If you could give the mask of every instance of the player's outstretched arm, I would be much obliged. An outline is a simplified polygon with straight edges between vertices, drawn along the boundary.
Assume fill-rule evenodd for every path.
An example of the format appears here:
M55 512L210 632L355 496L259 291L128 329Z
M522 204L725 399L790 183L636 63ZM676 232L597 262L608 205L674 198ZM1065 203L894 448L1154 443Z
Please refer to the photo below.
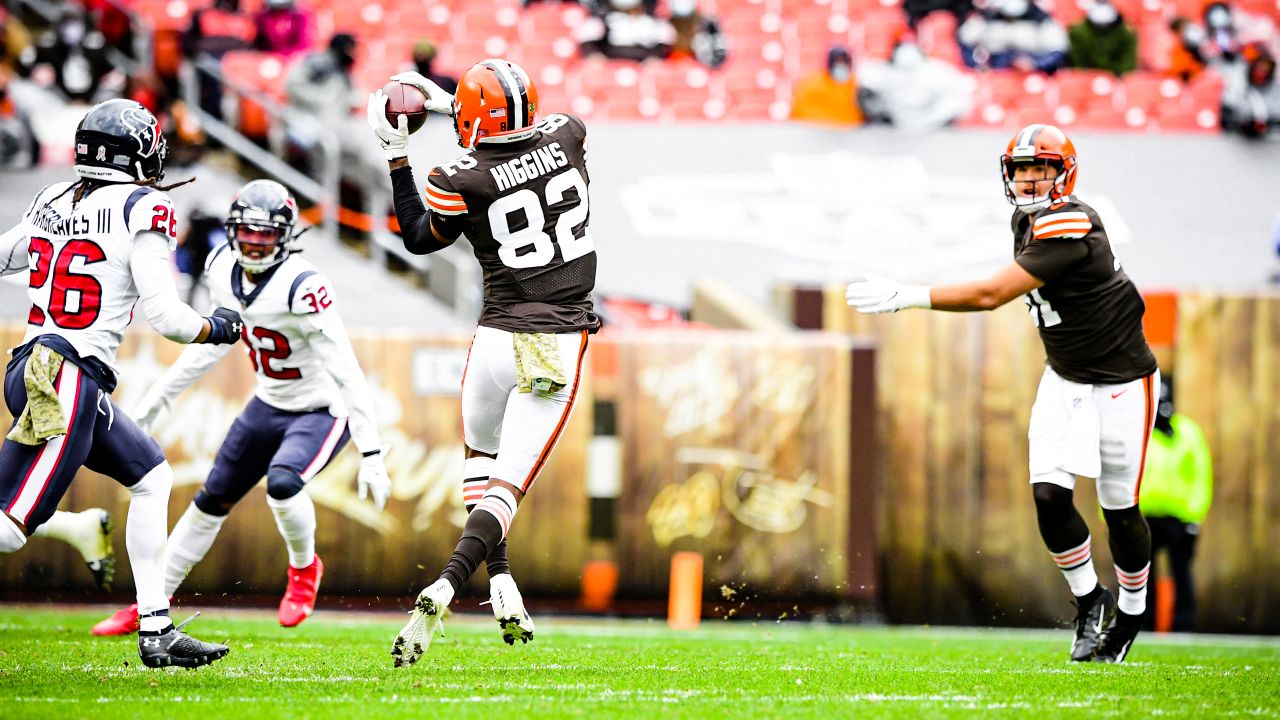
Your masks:
M24 224L19 224L0 236L0 276L19 273L27 269L29 262L29 252L28 248L29 240Z
M361 500L370 494L377 509L382 509L390 493L390 481L386 473L382 447L373 410L373 398L352 346L344 324L336 311L330 309L309 315L307 321L310 327L307 339L322 361L324 368L336 383L348 412L352 439L362 457L358 480Z
M991 310L1001 306L1013 299L1042 286L1043 282L1029 273L1015 262L986 279L958 284L935 286L910 285L871 275L866 280L849 284L846 293L847 303L862 313L871 314L894 312L905 309L918 308L958 312Z
M156 382L152 384L132 414L133 418L144 431L150 433L160 419L170 410L173 400L225 356L233 346L229 344L192 344L187 346L174 364L168 368Z
M993 310L1042 286L1043 282L1014 261L989 278L972 282L932 287L929 293L932 309L959 312Z
M180 300L171 272L168 240L155 232L141 232L136 235L130 262L131 273L138 291L144 315L155 330L165 337L180 343L204 343L227 344L238 342L241 322L238 314L226 308L219 308L209 317L202 317Z

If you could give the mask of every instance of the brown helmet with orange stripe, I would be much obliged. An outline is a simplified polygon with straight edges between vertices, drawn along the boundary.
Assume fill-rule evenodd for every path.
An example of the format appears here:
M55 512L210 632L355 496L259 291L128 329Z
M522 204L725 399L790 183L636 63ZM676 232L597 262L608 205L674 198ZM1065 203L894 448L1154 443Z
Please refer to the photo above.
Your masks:
M1024 212L1031 213L1042 209L1070 195L1073 191L1076 179L1078 163L1075 146L1062 130L1053 125L1033 124L1022 128L1010 141L1006 151L1001 157L1001 168L1006 196L1010 203ZM1014 179L1016 168L1038 165L1047 166L1056 171L1051 175L1044 175L1044 179L1053 181L1046 192L1020 193L1014 184L1024 184L1031 181L1027 179Z
M536 133L537 105L537 92L528 74L519 66L504 59L490 58L477 63L463 74L454 97L454 121L459 143L464 148L474 148L480 143L512 142L527 138Z

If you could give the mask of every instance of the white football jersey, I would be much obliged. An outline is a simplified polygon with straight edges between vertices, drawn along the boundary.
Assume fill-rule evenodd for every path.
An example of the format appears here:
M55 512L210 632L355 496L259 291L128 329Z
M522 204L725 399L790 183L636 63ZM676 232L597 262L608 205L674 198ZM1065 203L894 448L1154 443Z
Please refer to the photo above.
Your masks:
M47 186L36 197L21 220L21 232L27 236L30 272L29 297L32 304L24 344L41 335L54 334L66 339L82 357L96 357L115 370L116 353L139 297L130 266L135 234L149 230L168 238L171 250L176 240L176 215L171 199L164 191L134 184L111 184L98 187L74 205L70 181Z
M328 407L335 416L347 414L337 385L324 365L324 360L307 339L322 328L325 313L333 304L332 284L310 262L295 254L273 267L266 281L250 287L227 245L222 245L209 260L205 277L214 305L238 309L245 324L244 335L247 353L256 373L256 396L271 406L285 411L302 411Z

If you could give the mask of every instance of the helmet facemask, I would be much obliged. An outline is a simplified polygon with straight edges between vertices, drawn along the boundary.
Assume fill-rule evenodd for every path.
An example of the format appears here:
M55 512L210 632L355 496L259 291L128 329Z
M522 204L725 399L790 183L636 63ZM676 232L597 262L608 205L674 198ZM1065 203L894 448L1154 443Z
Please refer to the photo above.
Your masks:
M238 220L226 223L228 239L233 257L242 268L251 273L261 273L283 261L288 253L288 243L291 239L290 228L282 224L263 221Z
M1020 157L1005 155L1001 157L1001 167L1006 197L1010 203L1023 212L1028 214L1044 209L1053 202L1065 197L1069 178L1069 172L1060 158L1039 156ZM1030 194L1025 192L1029 185L1035 188Z

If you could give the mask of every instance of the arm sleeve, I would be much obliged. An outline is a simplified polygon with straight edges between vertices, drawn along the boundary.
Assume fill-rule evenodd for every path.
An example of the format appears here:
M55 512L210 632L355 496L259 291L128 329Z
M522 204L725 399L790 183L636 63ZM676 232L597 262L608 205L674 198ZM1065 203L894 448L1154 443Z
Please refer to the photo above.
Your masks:
M168 404L224 357L234 345L226 344L189 344L173 365L169 367L157 381L150 386L141 405L146 406L162 399Z
M325 369L336 383L349 414L349 426L352 438L358 450L363 453L381 450L381 444L373 411L373 398L364 375L353 350L344 323L334 310L326 310L306 316L309 343L323 361Z
M438 251L446 247L462 234L461 219L466 212L466 206L459 194L443 187L445 183L438 174L431 176L435 182L429 181L427 187L427 196L432 205L431 210L427 209L418 191L410 166L391 170L394 205L406 249L413 254L423 255ZM432 232L433 224L436 232L450 243L441 243ZM433 191L439 195L433 197Z
M163 336L180 343L190 343L198 336L204 326L205 319L180 300L170 266L170 255L167 238L152 232L143 232L136 235L130 262L130 269L138 292L144 315L151 326Z
M29 253L28 249L29 237L24 223L20 223L0 236L0 276L14 274L26 270L29 263Z

